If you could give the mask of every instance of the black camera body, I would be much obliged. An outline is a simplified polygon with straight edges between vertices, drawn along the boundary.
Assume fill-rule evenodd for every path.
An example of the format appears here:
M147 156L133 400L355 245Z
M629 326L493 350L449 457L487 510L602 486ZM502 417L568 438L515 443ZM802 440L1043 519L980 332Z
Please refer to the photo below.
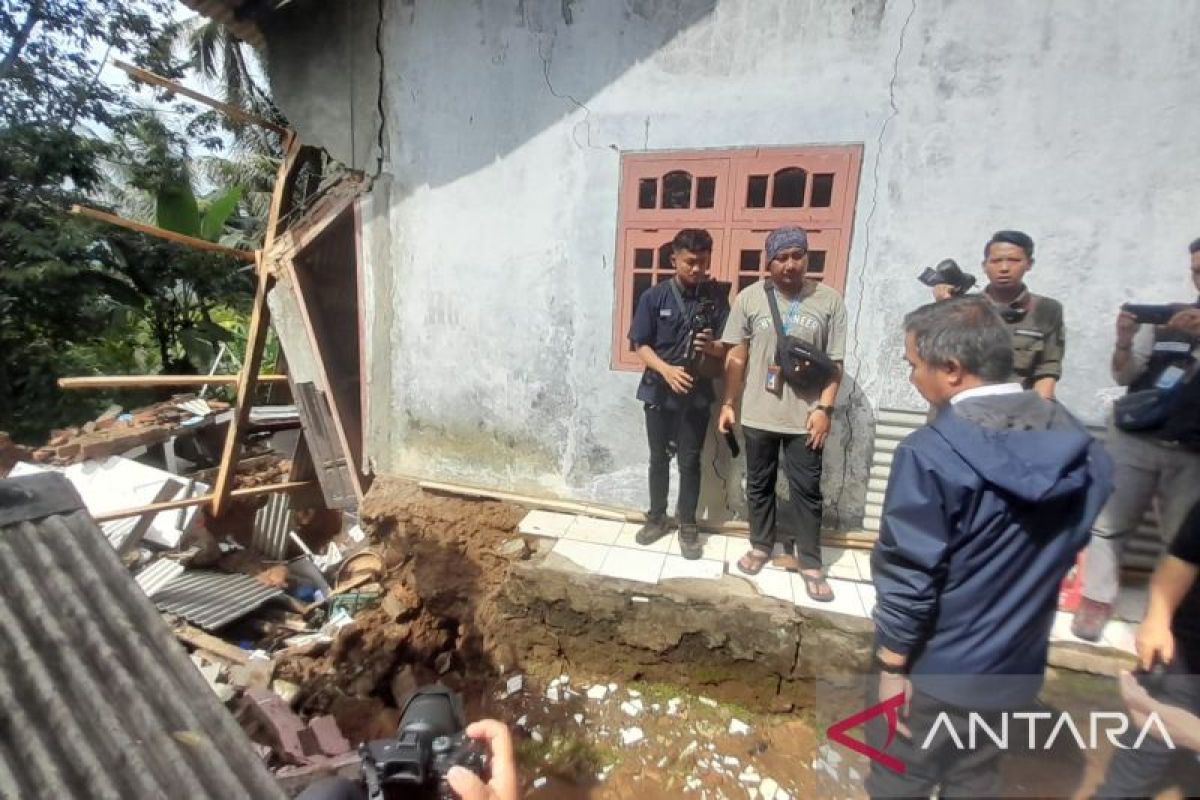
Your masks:
M953 287L953 292L956 296L966 294L976 283L975 276L965 272L961 268L953 259L944 259L934 267L925 269L918 277L919 281L926 286L933 287L943 284L947 284Z
M381 800L388 796L388 789L394 787L400 797L455 798L444 778L452 767L461 766L472 771L486 783L489 771L488 757L483 748L465 735L465 719L461 697L442 684L416 689L405 702L396 738L366 742L359 748L369 800Z
M718 300L728 297L732 284L727 282L709 280L700 284L697 290L697 306L688 320L689 335L685 366L694 374L700 370L705 356L695 349L697 335L708 329L714 337L719 337L721 332L714 329L718 315Z
M1164 304L1144 304L1126 303L1121 306L1122 311L1133 315L1139 324L1166 325L1178 311L1188 307L1184 305Z

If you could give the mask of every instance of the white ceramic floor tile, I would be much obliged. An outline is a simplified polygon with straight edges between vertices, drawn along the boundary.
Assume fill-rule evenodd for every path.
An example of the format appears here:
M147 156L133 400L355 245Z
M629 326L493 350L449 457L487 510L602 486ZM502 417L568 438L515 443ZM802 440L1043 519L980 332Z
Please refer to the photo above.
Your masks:
M828 577L857 581L861 579L860 571L853 552L847 549L835 547L822 547L822 560Z
M726 564L722 561L708 559L688 560L678 556L668 555L665 560L659 580L663 581L682 578L718 580L723 576Z
M598 574L621 579L653 584L657 583L667 557L664 553L647 552L646 550L620 547L611 547L603 563L597 571Z
M667 553L677 535L673 532L652 544L647 546L639 545L636 541L636 534L642 528L642 523L625 523L614 542L616 546L638 549L646 552Z
M528 513L519 524L519 533L530 535L557 537L561 537L565 532L577 519L574 515L551 512L540 510L535 510Z
M1107 624L1103 633L1102 640L1106 645L1128 653L1136 653L1135 641L1136 625L1123 620L1113 619Z
M873 585L869 583L859 583L857 587L866 617L871 617L876 603L876 591Z
M872 581L871 558L871 550L853 550L852 553L858 565L860 577L863 581L868 582Z
M813 600L809 597L801 574L791 574L796 605L801 607L860 617L867 616L859 590L860 583L829 577L828 582L834 593L834 599L829 602L821 602Z
M563 534L563 538L579 541L583 541L606 545L613 545L623 530L626 523L618 521L607 520L584 516L579 516L571 527Z
M794 596L791 579L791 573L781 570L771 570L765 569L756 576L744 576L753 583L761 595L782 600L794 604Z
M559 539L551 552L569 559L580 567L590 572L597 572L604 562L611 547L592 543L575 541L567 539Z

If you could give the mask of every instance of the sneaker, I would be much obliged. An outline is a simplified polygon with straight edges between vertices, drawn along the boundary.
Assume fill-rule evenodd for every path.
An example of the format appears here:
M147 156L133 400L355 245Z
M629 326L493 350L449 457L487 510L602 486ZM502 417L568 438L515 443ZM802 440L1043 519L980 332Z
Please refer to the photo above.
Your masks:
M645 523L635 536L635 540L639 545L646 546L654 543L668 534L669 534L673 527L667 517L660 517L656 518L647 518Z
M702 557L703 552L703 548L699 540L698 527L694 524L681 524L680 529L679 540L681 553L684 559L691 560L696 560Z
M1082 597L1080 601L1079 607L1074 616L1071 628L1071 632L1077 637L1084 640L1094 642L1100 639L1103 630L1112 613L1112 605Z

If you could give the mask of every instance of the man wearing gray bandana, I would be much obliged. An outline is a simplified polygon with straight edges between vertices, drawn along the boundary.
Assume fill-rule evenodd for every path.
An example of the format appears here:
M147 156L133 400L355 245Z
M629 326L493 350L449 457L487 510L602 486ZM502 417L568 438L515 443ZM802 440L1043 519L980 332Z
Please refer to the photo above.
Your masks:
M775 562L802 575L809 598L819 602L830 602L834 595L823 573L820 547L822 450L829 434L845 348L847 317L843 300L835 290L806 277L808 266L808 239L804 229L790 225L771 232L764 247L771 277L745 288L736 297L721 339L731 349L726 360L724 398L717 427L724 433L740 420L746 444L747 499L749 508L751 548L737 563L739 570L748 575L757 574L771 557L777 536L775 488L781 452L793 506L800 520L797 531L778 531L785 554ZM778 359L779 326L786 336L825 354L834 365L832 376L821 385L799 388L784 378ZM772 294L779 320L771 308Z

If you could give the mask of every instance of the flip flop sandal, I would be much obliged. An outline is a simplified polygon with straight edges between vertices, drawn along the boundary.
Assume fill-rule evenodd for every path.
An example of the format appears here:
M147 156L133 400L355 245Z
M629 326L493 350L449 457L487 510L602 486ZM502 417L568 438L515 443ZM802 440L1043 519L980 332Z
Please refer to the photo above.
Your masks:
M751 549L737 561L737 567L742 573L753 576L758 574L763 568L770 558L770 554L757 549Z
M824 576L817 576L801 573L801 576L804 582L806 591L810 599L817 602L830 602L835 598L832 590Z

